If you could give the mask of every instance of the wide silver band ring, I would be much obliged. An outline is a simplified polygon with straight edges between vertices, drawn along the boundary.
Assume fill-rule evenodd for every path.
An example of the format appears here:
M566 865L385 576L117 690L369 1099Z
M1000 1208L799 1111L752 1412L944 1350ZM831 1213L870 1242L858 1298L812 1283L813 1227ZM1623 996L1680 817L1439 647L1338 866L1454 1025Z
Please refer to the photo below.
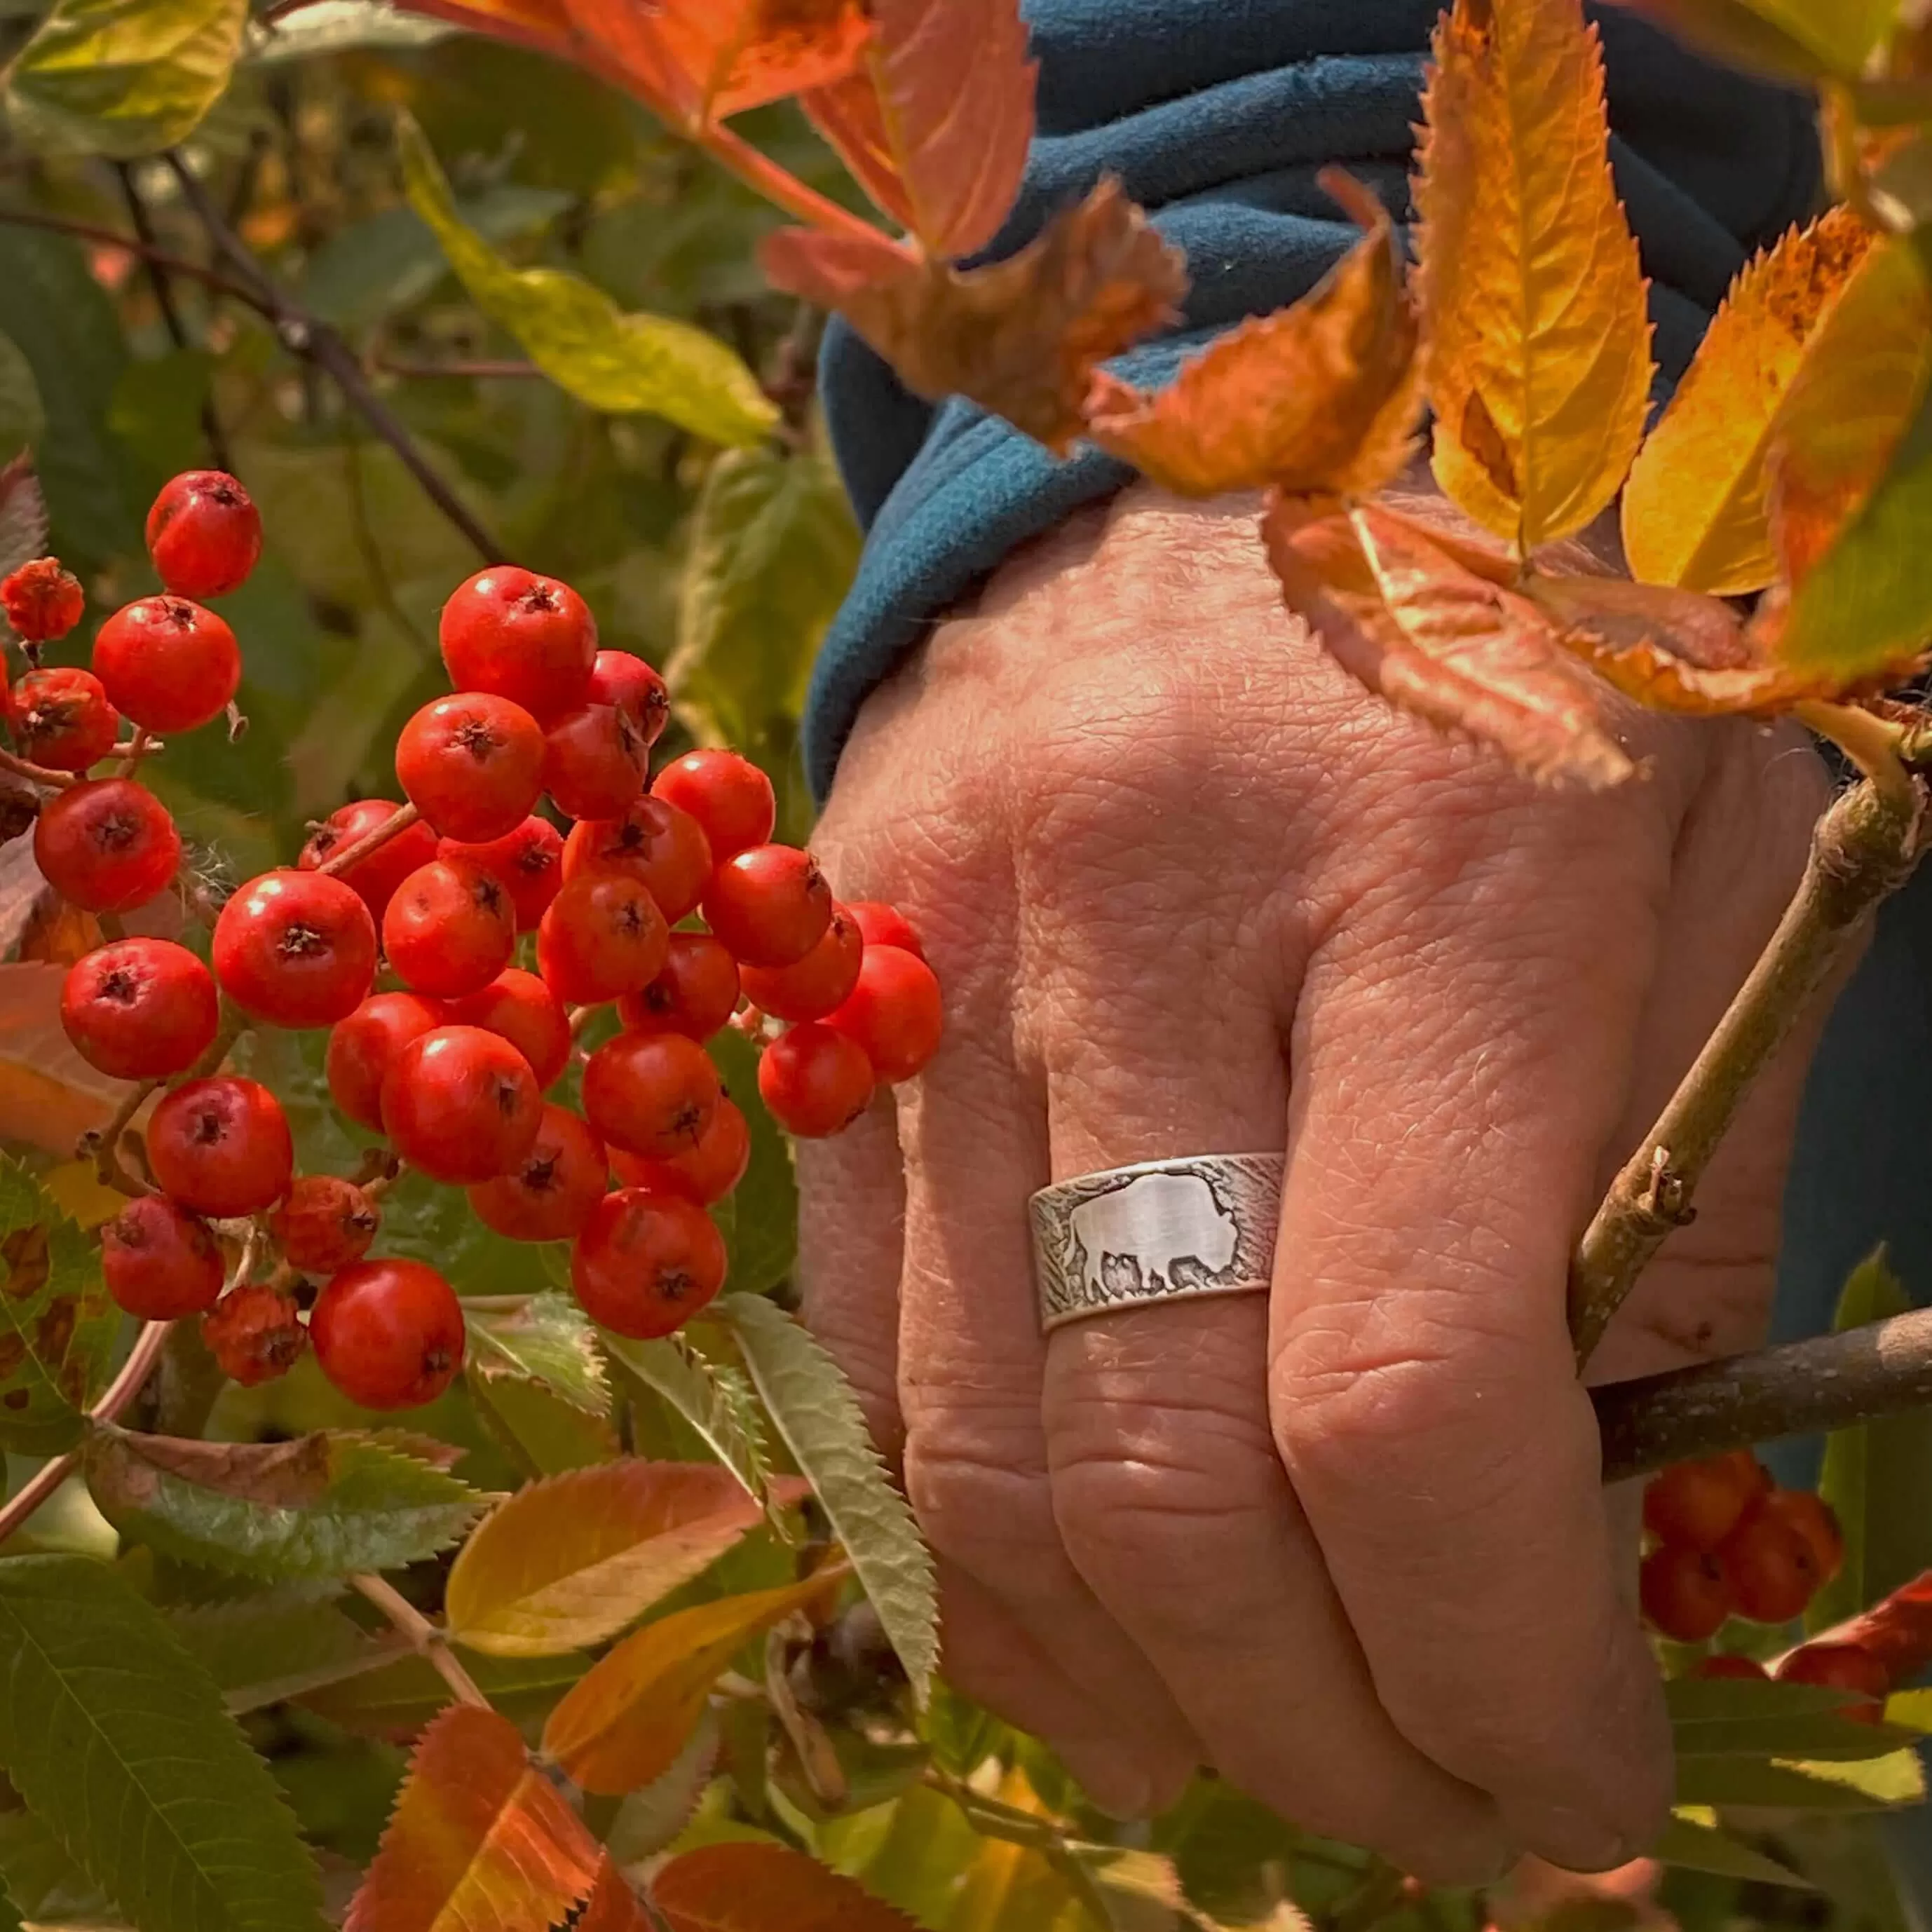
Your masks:
M1124 1166L1058 1183L1033 1195L1030 1204L1040 1324L1046 1333L1070 1322L1156 1301L1264 1292L1270 1283L1286 1161L1279 1153L1187 1156Z

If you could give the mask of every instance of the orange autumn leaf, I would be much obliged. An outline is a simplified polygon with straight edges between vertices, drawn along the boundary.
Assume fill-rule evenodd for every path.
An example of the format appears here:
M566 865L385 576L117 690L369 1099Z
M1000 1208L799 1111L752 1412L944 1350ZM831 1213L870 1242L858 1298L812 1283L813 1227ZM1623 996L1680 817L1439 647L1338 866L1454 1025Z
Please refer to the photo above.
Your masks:
M844 1573L819 1575L798 1585L719 1600L676 1612L644 1628L616 1646L566 1694L550 1714L542 1736L544 1752L586 1790L620 1796L650 1783L670 1768L699 1720L711 1688L744 1644L820 1598Z
M1623 541L1631 571L1644 580L1719 595L1748 594L1768 586L1778 574L1766 492L1766 460L1774 424L1811 336L1868 251L1873 234L1849 209L1839 208L1802 231L1795 229L1739 273L1666 413L1640 452L1625 489L1622 508Z
M1275 485L1289 494L1367 495L1390 481L1406 460L1420 405L1417 325L1393 225L1375 196L1340 170L1329 169L1322 183L1366 231L1362 238L1308 296L1274 314L1246 322L1186 363L1168 388L1150 395L1100 371L1088 399L1087 434L1096 445L1136 466L1156 484L1182 495L1204 497Z
M806 1855L776 1843L723 1843L692 1850L672 1859L658 1873L650 1888L652 1907L670 1932L916 1932L913 1919L875 1897L854 1880L835 1873Z
M656 0L655 30L668 56L692 84L696 116L700 122L724 118L796 94L835 84L855 69L872 31L863 0Z
M1371 506L1320 517L1277 492L1270 497L1263 526L1264 542L1290 608L1304 616L1330 654L1362 683L1397 707L1495 744L1529 776L1603 788L1628 778L1635 768L1609 732L1610 693L1558 644L1554 626L1528 598L1462 566L1408 518Z
M602 1856L595 1887L571 1932L657 1932L644 1906L608 1852Z
M1113 180L1107 179L1013 257L972 271L916 259L897 244L788 228L769 238L762 252L766 274L777 287L839 311L894 368L908 388L933 400L958 394L1000 415L1060 454L1083 431L1083 406L1098 364L1171 320L1186 284L1183 262Z
M533 1765L514 1725L491 1711L459 1704L443 1712L424 1731L370 1871L349 1909L344 1932L525 1932L562 1922L591 1893L602 1852L553 1785Z
M1646 292L1635 242L1610 176L1602 50L1576 0L1460 0L1436 28L1415 185L1418 274L1430 400L1436 412L1433 469L1444 492L1483 526L1528 550L1580 530L1613 499L1640 446L1652 372Z
M880 208L908 228L927 256L940 260L972 255L991 242L1012 208L1020 185L1034 130L1037 66L1030 58L1018 0L872 0L872 34L864 49L860 70L849 82L802 97L803 106Z

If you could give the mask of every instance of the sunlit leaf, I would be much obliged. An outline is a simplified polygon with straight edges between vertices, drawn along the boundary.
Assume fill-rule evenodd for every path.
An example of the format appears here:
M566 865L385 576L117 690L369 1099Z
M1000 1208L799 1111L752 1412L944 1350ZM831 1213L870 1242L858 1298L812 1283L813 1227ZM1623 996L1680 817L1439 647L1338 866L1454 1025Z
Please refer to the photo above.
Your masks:
M778 287L841 312L916 393L935 399L956 393L1001 416L1057 452L1064 453L1082 432L1083 406L1097 365L1172 319L1186 282L1181 260L1111 178L1103 180L1083 202L1060 213L1027 248L1003 261L970 271L918 260L888 244L794 228L768 238L760 255L768 275Z
M1727 1877L1810 1890L1814 1888L1808 1879L1739 1839L1719 1829L1707 1813L1687 1808L1674 1813L1649 1854L1665 1865Z
M723 1598L672 1613L622 1640L570 1690L553 1711L543 1733L544 1751L586 1790L618 1796L652 1784L675 1763L702 1715L712 1686L746 1642L824 1595L831 1585L820 1576L790 1587Z
M687 1336L676 1335L656 1340L639 1341L612 1336L608 1344L614 1357L668 1404L700 1437L753 1498L763 1504L772 1478L764 1442L763 1422L752 1389L737 1370L728 1364L713 1363L692 1348Z
M15 125L36 144L124 159L157 153L188 138L222 94L238 55L247 11L245 0L60 0L7 70L7 103Z
M757 442L777 424L778 413L740 358L721 341L687 323L667 317L622 314L609 296L580 276L559 268L513 267L460 220L440 167L419 130L406 118L398 124L404 183L411 206L436 234L457 274L479 308L520 341L534 362L566 390L593 408L614 413L644 412L662 416L698 435L725 445Z
M436 1720L424 1734L374 1862L347 1915L346 1932L524 1932L564 1920L589 1894L598 1875L602 1850L548 1778L532 1763L516 1727L491 1711L459 1705Z
M723 1844L687 1852L670 1861L656 1876L650 1887L651 1903L670 1932L914 1932L913 1920L877 1899L853 1880L838 1876L799 1851L772 1844Z
M1808 82L1830 74L1848 80L1856 77L1894 16L1894 0L1621 0L1729 62L1790 80Z
M262 26L244 52L244 61L250 67L274 66L322 56L360 51L394 52L421 48L447 37L448 26L403 14L383 0L314 0Z
M831 1356L803 1325L772 1304L758 1297L733 1293L718 1305L738 1339L755 1385L773 1424L814 1490L921 1702L938 1661L938 1606L932 1564L907 1504L887 1476L851 1387Z
M1496 745L1529 776L1600 787L1622 781L1634 768L1609 730L1606 692L1562 650L1552 624L1529 600L1465 568L1416 526L1384 510L1363 508L1348 517L1308 518L1279 494L1272 498L1263 530L1270 560L1290 608L1306 618L1326 650L1361 683L1400 708Z
M1066 1875L1048 1861L1038 1848L985 1834L965 1874L963 1884L943 1924L947 1932L1069 1932L1090 1925ZM1044 1817L1047 1815L1023 1772L1016 1766L1004 1774L998 1793L1000 1801L1026 1816Z
M1674 1748L1680 1761L1708 1756L1851 1761L1880 1758L1913 1742L1913 1732L1898 1726L1870 1724L1840 1713L1855 1709L1861 1701L1852 1694L1832 1688L1762 1680L1679 1678L1666 1682L1664 1696L1672 1721Z
M1872 1652L1884 1662L1894 1683L1908 1683L1932 1663L1932 1568L1890 1589L1887 1594L1862 1612L1818 1634L1834 1642L1855 1643Z
M1168 388L1150 396L1100 371L1088 402L1087 432L1091 440L1171 491L1201 497L1275 486L1291 494L1369 494L1390 480L1407 458L1420 404L1417 323L1393 226L1379 202L1340 170L1328 170L1323 181L1368 232L1314 291L1287 309L1243 323L1184 365Z
M1623 541L1631 571L1640 579L1721 596L1758 591L1774 581L1778 569L1766 497L1765 469L1773 426L1811 334L1868 249L1872 234L1849 210L1838 208L1803 230L1794 230L1739 274L1664 418L1645 443L1630 476L1622 504Z
M1601 49L1576 0L1501 7L1461 0L1437 27L1414 196L1430 399L1436 412L1434 472L1445 494L1486 528L1528 550L1581 529L1613 499L1640 446L1652 373L1644 284L1634 241L1610 176Z
M712 1563L762 1520L762 1510L726 1470L711 1465L685 1466L626 1460L531 1484L500 1506L470 1538L452 1568L445 1598L450 1634L466 1648L502 1656L554 1654L602 1643Z
M1686 1759L1678 1767L1676 1790L1679 1803L1839 1812L1872 1810L1921 1802L1925 1796L1925 1781L1916 1751L1903 1748L1882 1756L1857 1762L1828 1762L1808 1764L1744 1756L1700 1756Z
M612 1398L592 1327L574 1300L559 1292L539 1292L514 1311L466 1308L466 1365L487 1381L507 1376L539 1382L563 1400L593 1415L608 1415Z
M321 1932L320 1892L315 1870L267 1771L224 1712L215 1684L175 1639L162 1617L104 1566L80 1558L34 1556L0 1563L0 1768L80 1868L129 1912L140 1932Z
M871 29L862 0L659 0L655 30L671 57L694 82L698 118L720 119L810 88L832 86L857 65Z
M91 1430L83 1465L89 1488L103 1514L125 1534L193 1562L265 1578L330 1576L400 1566L433 1555L457 1540L489 1500L454 1476L380 1437L341 1432L316 1432L286 1442L238 1444L169 1438L100 1424Z

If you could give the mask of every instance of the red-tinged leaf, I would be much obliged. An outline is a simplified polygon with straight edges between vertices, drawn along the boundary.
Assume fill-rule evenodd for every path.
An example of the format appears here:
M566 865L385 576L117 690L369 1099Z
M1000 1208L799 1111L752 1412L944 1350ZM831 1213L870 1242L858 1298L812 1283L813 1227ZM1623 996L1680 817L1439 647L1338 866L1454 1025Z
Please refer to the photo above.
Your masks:
M492 1711L458 1705L436 1720L425 1731L367 1878L350 1908L344 1932L529 1932L562 1922L589 1895L598 1876L602 1850L548 1778L533 1766L516 1727Z
M1084 404L1099 364L1171 320L1186 284L1182 260L1148 224L1144 212L1109 178L1078 206L1065 212L1018 255L970 272L913 260L883 241L874 245L802 230L783 230L767 240L762 254L766 274L778 287L841 311L910 388L933 400L959 394L1000 415L1060 454L1082 434Z
M1155 395L1141 392L1101 371L1088 401L1088 434L1093 441L1175 494L1202 497L1276 486L1290 495L1368 495L1390 481L1407 460L1420 404L1417 324L1392 224L1378 200L1340 170L1326 170L1322 182L1367 232L1310 296L1273 315L1245 322L1184 365L1172 386Z
M608 1852L604 1853L600 1863L595 1887L572 1932L657 1932L644 1906Z
M1020 184L1034 130L1036 66L1030 58L1018 0L872 0L873 34L863 52L863 80L805 96L804 106L880 206L909 229L927 255L940 260L970 255L990 243L1012 207Z
M1580 627L1563 632L1562 641L1610 686L1651 709L1694 717L1745 715L1768 718L1784 715L1807 700L1839 698L1847 694L1833 682L1760 663L1730 668L1708 669L1684 661L1648 640L1612 647L1603 643L1589 628Z
M656 28L667 54L693 82L701 118L720 119L811 89L830 87L854 71L872 32L864 0L657 0Z
M1345 516L1317 517L1279 492L1271 497L1262 527L1270 559L1290 607L1305 616L1330 654L1365 686L1400 708L1498 746L1520 770L1539 779L1568 779L1598 788L1630 777L1635 767L1610 734L1610 694L1559 646L1555 627L1528 599L1462 566L1418 526L1388 511L1363 507Z
M1599 649L1613 652L1648 644L1694 668L1709 671L1751 669L1760 662L1748 639L1743 623L1730 605L1718 597L1618 578L1533 575L1524 580L1523 592L1566 632L1586 632Z
M674 1613L638 1630L614 1647L558 1703L544 1730L544 1751L586 1790L618 1796L652 1782L674 1763L698 1720L712 1684L746 1643L836 1586L842 1573L814 1577L799 1585L716 1600Z
M562 0L397 0L404 10L442 20L466 30L530 47L564 60L580 59L581 50L575 46L571 15Z
M833 1873L803 1853L776 1844L719 1843L675 1857L658 1873L650 1888L652 1906L670 1932L915 1932L914 1922L850 1879Z
M1810 1636L1810 1642L1855 1644L1872 1652L1885 1664L1894 1685L1907 1684L1932 1663L1932 1570L1928 1570L1897 1588L1858 1616Z

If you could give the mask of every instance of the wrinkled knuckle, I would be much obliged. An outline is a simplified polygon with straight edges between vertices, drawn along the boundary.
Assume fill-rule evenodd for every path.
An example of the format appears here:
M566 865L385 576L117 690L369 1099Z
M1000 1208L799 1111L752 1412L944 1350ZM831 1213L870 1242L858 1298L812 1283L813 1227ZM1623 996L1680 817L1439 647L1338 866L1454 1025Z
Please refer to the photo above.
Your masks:
M1028 1560L1058 1544L1048 1481L1044 1469L1028 1460L1018 1447L976 1418L969 1424L923 1419L909 1427L903 1456L906 1493L926 1539L939 1554L976 1575L1005 1564Z

